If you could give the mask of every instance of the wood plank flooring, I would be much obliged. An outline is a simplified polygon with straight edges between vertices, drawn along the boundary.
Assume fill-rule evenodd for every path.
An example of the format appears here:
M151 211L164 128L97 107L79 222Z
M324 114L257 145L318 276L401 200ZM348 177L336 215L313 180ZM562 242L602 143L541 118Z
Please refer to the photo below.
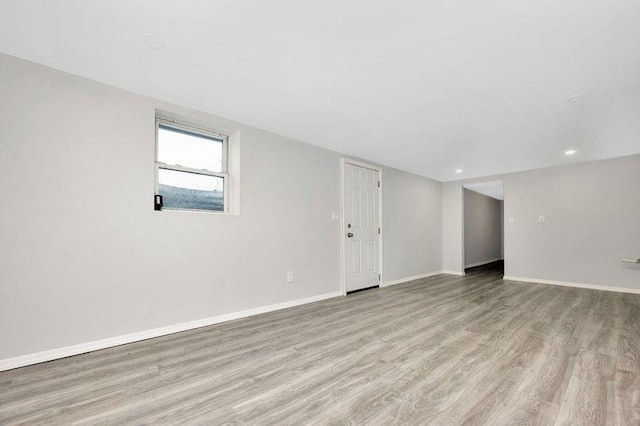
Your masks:
M27 424L319 424L426 424L557 425L572 424L617 425L640 424L640 296L607 292L503 281L500 269L489 267L472 269L466 277L442 275L208 327L0 373L0 425Z

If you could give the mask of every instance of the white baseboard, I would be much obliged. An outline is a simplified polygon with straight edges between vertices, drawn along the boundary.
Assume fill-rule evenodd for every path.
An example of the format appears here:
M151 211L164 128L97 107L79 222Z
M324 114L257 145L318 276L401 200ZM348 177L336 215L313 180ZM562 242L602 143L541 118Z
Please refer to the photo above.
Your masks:
M494 259L488 260L480 262L467 265L465 265L465 269L480 266L491 263L501 260L503 260L503 258L496 258Z
M173 325L99 340L45 351L11 358L0 360L0 372L20 367L58 359L93 351L121 345L202 327L251 316L306 304L341 296L342 292L338 291L262 307L217 316Z
M387 281L380 284L380 287L386 287L407 282L415 280L429 277L437 275L444 274L444 271L436 271L428 273L407 277L395 280Z
M442 273L451 275L464 276L466 275L465 272L456 271L448 270L443 270Z
M513 281L544 284L551 285L570 287L606 291L626 293L636 294L640 294L640 289L637 289L625 287L608 286L604 285L588 284L569 282L542 279L510 276L504 276L503 279Z

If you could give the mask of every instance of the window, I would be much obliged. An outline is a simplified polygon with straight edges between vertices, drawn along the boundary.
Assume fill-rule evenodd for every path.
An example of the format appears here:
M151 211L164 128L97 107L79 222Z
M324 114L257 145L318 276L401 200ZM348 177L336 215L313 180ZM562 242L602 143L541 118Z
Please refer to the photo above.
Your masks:
M227 166L228 136L170 120L158 118L156 122L156 194L163 196L163 209L190 210L224 212L226 211L229 178Z

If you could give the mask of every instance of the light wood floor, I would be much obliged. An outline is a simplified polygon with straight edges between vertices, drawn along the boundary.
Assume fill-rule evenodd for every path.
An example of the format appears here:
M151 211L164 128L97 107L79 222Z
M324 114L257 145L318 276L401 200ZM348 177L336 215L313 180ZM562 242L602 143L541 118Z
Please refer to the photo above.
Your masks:
M640 296L503 281L498 271L480 268L465 277L441 276L361 293L155 339L0 373L0 424L269 424L594 424L621 425L640 424Z

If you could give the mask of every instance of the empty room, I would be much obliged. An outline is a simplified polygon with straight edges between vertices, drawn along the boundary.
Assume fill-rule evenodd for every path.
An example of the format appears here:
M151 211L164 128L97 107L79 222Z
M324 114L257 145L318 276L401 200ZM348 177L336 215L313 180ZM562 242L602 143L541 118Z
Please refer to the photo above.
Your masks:
M0 0L0 425L114 424L365 425L636 425L640 424L640 6L637 0L340 1L174 0Z

